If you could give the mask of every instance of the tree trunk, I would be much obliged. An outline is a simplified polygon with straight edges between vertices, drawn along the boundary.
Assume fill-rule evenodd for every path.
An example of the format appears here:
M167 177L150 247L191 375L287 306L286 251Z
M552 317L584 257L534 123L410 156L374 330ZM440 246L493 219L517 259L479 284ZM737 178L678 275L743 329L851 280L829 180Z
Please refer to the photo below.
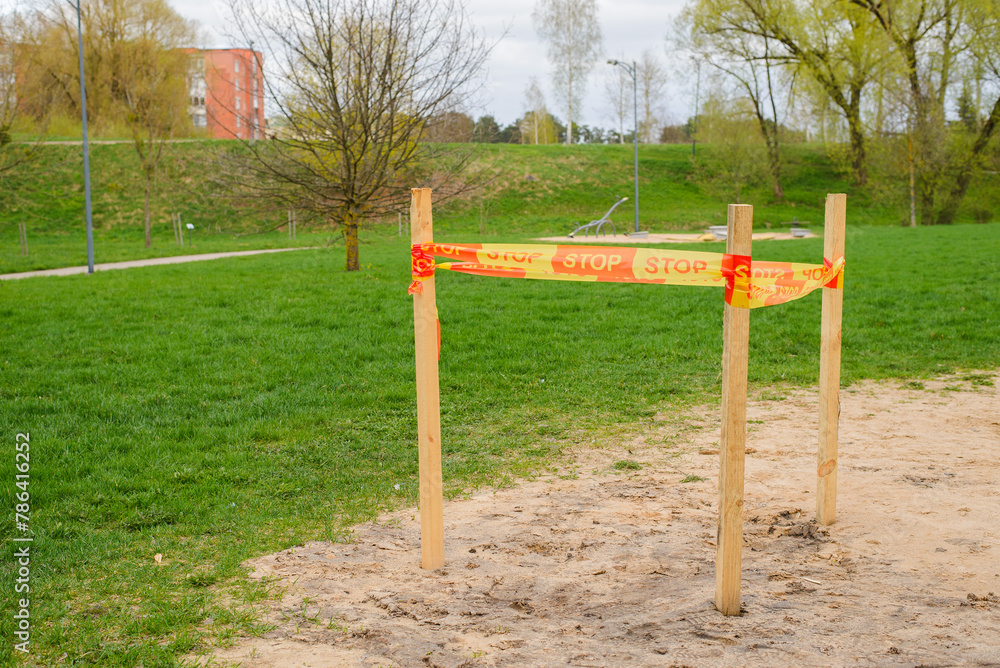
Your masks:
M949 224L953 223L972 178L974 170L982 153L988 145L992 135L1000 122L1000 97L998 97L972 148L969 156L962 166L955 184L951 190L936 220L936 224Z
M151 229L150 206L151 184L151 177L148 171L145 175L144 208L144 221L145 247L151 247Z
M852 162L852 167L856 185L863 186L867 184L868 175L867 171L866 150L864 140L864 131L860 115L860 88L852 87L851 103L844 110L848 121Z
M783 199L784 195L781 183L781 161L780 144L778 133L777 120L772 126L762 114L758 112L757 117L760 130L765 141L769 165L769 170L771 174L773 197L777 200Z
M359 238L358 234L359 228L356 217L351 216L345 224L344 232L346 247L346 271L356 271L360 269L359 258Z
M784 195L783 189L781 183L781 179L780 170L781 172L780 156L773 156L771 162L772 188L774 200L779 200L783 199Z

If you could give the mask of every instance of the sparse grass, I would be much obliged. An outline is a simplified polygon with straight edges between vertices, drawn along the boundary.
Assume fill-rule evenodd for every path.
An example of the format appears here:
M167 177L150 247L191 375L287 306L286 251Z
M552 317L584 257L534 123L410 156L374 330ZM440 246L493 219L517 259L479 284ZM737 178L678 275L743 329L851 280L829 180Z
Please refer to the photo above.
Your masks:
M637 471L643 468L640 463L629 459L619 460L613 463L612 468L619 471L626 470Z
M689 474L680 481L681 483L702 482L706 480L704 477L693 474Z

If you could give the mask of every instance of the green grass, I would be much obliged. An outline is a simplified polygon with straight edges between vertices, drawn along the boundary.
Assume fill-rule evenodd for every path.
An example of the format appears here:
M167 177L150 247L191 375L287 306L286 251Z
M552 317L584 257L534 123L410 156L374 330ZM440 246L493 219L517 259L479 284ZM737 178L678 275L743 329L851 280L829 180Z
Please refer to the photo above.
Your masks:
M168 144L151 205L154 245L146 250L142 240L142 187L135 151L129 143L92 146L93 206L96 262L165 255L287 245L285 229L269 234L245 234L283 226L286 212L259 204L239 209L216 179L221 151L234 149L236 143L217 140ZM601 216L620 195L632 196L632 150L628 145L548 146L484 145L481 162L497 175L494 184L470 197L435 206L436 231L448 235L474 235L496 240L568 233L576 224ZM81 147L77 145L38 146L37 160L0 184L0 273L86 264ZM849 226L899 225L907 219L907 203L851 186L837 171L821 146L795 143L784 147L785 200L773 202L766 181L748 186L742 200L754 205L756 228L786 229L792 220L820 226L827 192L847 192ZM654 231L695 230L725 222L726 204L735 197L711 182L710 175L721 168L724 155L716 146L699 146L697 159L692 162L688 145L651 145L640 147L640 215L642 228ZM1000 210L1000 176L982 173L973 184L959 220L972 221L972 209ZM301 220L299 244L329 243L332 238L329 225ZM175 211L196 228L184 250L174 245L170 217ZM369 223L368 239L396 234L397 216L391 215ZM613 218L619 230L632 229L632 204L622 204ZM17 225L26 224L30 252L27 258L19 254Z
M176 665L177 657L238 634L260 632L253 607L269 590L244 583L242 560L312 539L350 540L352 525L417 499L415 407L407 245L391 221L362 235L362 272L343 273L343 246L327 246L329 232L300 230L298 244L324 247L298 253L0 283L0 419L8 444L19 430L31 432L33 652L28 665L99 666ZM657 413L718 396L722 293L708 288L518 281L443 274L437 285L442 331L441 386L445 478L451 497L483 485L501 485L551 466L566 445L641 429ZM999 225L899 229L900 207L870 201L843 183L817 148L789 147L786 202L774 205L760 188L749 190L758 228L798 219L818 224L826 191L849 192L843 374L845 384L868 378L922 379L957 370L972 385L987 385L997 362ZM215 142L174 145L154 205L154 247L143 247L133 150L126 144L94 147L96 260L103 262L171 254L286 246L285 231L238 236L281 223L277 213L238 211L210 183ZM446 241L522 241L530 235L566 233L574 221L594 217L632 187L630 147L503 147L488 147L503 175L484 201L486 236L480 234L479 198L435 208L436 237ZM0 273L85 263L79 147L44 147L36 169L20 175L0 206ZM750 378L752 389L780 396L784 387L814 384L819 361L819 296L752 312ZM708 148L693 165L684 146L642 146L644 228L694 229L723 220L726 202L700 185L703 166L721 158ZM754 258L819 262L822 240L755 243ZM183 249L174 245L168 212L179 210L197 229ZM12 597L5 596L0 618L0 659L10 655ZM6 508L14 491L12 453L0 466ZM28 221L30 256L18 256L16 222ZM0 589L13 592L13 562L0 561ZM0 515L2 536L14 534L13 516ZM998 195L978 183L981 202ZM631 212L615 217L629 227ZM721 243L697 247L721 252Z
M341 253L332 249L0 284L0 417L8 444L18 430L31 433L33 652L27 665L65 664L87 666L175 665L176 657L236 634L259 631L246 605L268 592L242 585L240 562L251 556L313 539L349 540L351 525L418 498L412 328L406 243L374 238L364 246L365 269L344 274ZM443 274L437 282L442 331L441 386L444 468L449 496L483 485L505 484L550 465L567 443L590 441L604 433L641 429L655 413L717 396L721 347L722 292L708 288L502 280ZM847 243L843 373L845 384L868 378L924 378L951 371L997 367L1000 225L912 229L850 228ZM750 383L755 390L816 382L819 344L819 294L752 313ZM821 256L822 240L756 243L754 257L816 262ZM13 458L9 447L1 470L6 508L12 508ZM11 597L4 597L0 636L12 638ZM13 562L0 563L3 591L13 591ZM3 536L15 533L10 512L0 515Z

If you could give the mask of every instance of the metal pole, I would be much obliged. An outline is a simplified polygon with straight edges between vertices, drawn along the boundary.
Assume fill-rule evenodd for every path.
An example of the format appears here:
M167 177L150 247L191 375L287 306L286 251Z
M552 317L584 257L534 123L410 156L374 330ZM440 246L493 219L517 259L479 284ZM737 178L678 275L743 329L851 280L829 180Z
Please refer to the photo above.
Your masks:
M696 92L694 118L694 126L692 130L692 158L695 158L696 144L696 138L698 115L700 87L700 67L701 61L697 59L696 64L697 69Z
M78 17L78 44L82 120L85 193L86 226L87 244L88 273L94 273L94 260L91 191L90 179L87 111L84 72L84 64L82 36L81 0L77 0L75 5L69 4L76 9Z
M639 191L638 168L638 138L637 93L637 64L635 59L632 64L633 91L634 129L634 216L635 232L639 232Z

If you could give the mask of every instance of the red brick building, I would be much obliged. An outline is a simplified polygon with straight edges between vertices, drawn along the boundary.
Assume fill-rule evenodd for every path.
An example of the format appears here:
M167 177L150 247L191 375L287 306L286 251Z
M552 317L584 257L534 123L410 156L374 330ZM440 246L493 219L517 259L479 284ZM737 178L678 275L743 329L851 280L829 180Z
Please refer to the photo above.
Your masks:
M192 60L189 78L189 88L191 100L189 111L195 127L205 128L207 138L237 138L250 140L264 137L265 129L262 53L248 49L217 49L197 50L191 49Z

